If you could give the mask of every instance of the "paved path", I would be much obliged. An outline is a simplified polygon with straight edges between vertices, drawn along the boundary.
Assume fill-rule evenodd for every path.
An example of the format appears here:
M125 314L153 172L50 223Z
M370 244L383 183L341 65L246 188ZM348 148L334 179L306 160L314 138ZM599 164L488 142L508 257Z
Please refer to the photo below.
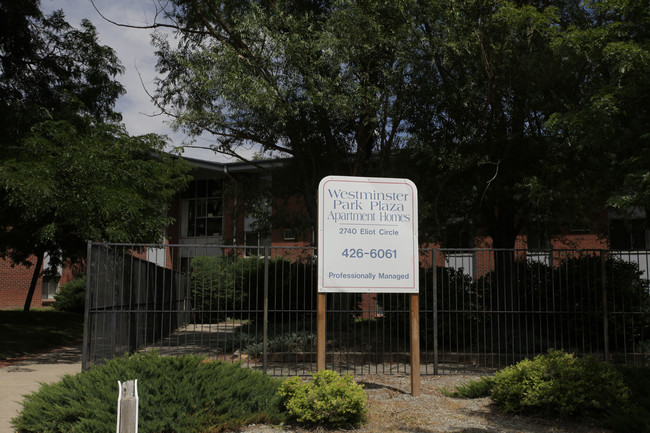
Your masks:
M75 374L81 372L82 351L81 344L72 346L61 348L53 351L4 364L0 364L0 433L15 433L9 421L16 416L20 408L19 402L23 395L36 391L41 383L57 382L65 374Z

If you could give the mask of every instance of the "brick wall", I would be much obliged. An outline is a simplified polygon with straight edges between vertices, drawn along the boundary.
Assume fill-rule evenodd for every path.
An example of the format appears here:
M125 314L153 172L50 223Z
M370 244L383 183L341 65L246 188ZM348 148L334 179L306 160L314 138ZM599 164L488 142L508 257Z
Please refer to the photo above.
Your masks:
M25 301L33 273L33 267L17 266L12 267L10 261L0 259L0 309L22 309ZM31 307L42 307L42 277L39 277L32 301ZM35 258L32 258L35 263Z

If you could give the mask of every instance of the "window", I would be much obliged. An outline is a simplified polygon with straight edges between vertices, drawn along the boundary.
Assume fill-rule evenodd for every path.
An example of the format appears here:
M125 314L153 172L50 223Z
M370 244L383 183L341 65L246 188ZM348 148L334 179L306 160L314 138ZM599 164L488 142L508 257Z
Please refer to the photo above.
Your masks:
M247 256L260 256L264 255L264 247L271 247L271 237L267 234L259 232L246 232L244 236L245 236L245 243L246 247L245 254Z
M616 219L609 220L609 241L611 250L645 250L649 247L647 225L645 219L632 219L628 220Z
M181 202L181 237L209 237L222 235L223 230L223 183L221 180L209 179L192 181Z
M540 222L531 222L527 228L526 241L527 249L530 251L534 251L547 250L551 248L550 235L549 237L548 232L544 224Z
M44 275L42 282L42 299L53 299L58 290L60 278L58 275Z
M298 238L298 230L296 229L284 229L283 238L285 241L292 240L297 240Z
M474 247L473 238L470 231L470 227L468 223L461 221L449 224L446 229L444 239L442 243L443 247L447 249L465 249Z

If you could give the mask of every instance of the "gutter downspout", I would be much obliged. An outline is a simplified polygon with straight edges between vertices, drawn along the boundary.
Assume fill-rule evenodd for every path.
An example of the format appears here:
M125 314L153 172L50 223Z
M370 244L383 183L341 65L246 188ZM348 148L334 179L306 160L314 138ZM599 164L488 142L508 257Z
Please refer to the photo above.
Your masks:
M238 196L237 189L234 197L233 214L233 222L232 233L233 245L237 245L236 237L237 229L236 211L238 202ZM227 165L224 165L223 168L224 175L232 180L235 184L236 189L237 182L235 178L228 173L228 169Z

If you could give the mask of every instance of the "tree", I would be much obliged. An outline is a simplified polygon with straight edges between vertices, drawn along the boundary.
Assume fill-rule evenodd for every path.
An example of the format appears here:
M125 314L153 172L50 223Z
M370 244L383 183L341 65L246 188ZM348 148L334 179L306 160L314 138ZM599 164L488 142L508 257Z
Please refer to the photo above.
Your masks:
M554 130L564 135L571 146L589 149L592 155L602 155L604 163L598 166L599 176L608 180L609 188L608 205L615 209L624 210L632 205L650 210L650 9L647 1L622 0L601 2L593 1L587 3L588 25L572 29L562 41L561 47L565 56L578 59L584 66L583 90L569 110L554 114L550 123Z
M211 133L215 138L214 151L241 157L241 150L256 146L267 152L291 157L292 182L290 191L303 197L313 228L317 222L316 195L318 181L328 174L380 175L384 172L391 154L402 145L405 103L403 89L408 85L405 52L400 47L411 38L409 2L343 1L233 1L203 2L192 0L173 0L164 11L168 21L151 25L174 27L178 43L174 46L162 36L155 40L159 59L158 70L162 74L156 95L157 104L176 118L176 126L191 134Z
M463 221L483 228L490 237L494 248L514 248L516 237L526 229L541 221L552 235L596 214L605 203L608 185L601 170L607 163L589 148L573 146L565 140L564 131L550 129L548 122L558 113L563 113L583 96L585 73L588 63L583 58L567 54L563 41L567 34L585 25L585 10L560 2L520 2L481 0L450 0L445 2L425 3L418 11L419 28L422 36L414 56L414 87L420 90L411 97L413 104L409 123L415 160L426 177L421 186L425 193L423 210L428 211L421 226L428 227L434 236L451 221Z
M40 13L38 0L22 0L15 2L3 2L0 8L0 20L3 24L0 39L1 70L0 83L0 124L3 132L0 139L0 258L10 258L14 264L34 265L34 274L25 305L28 312L45 253L49 256L51 265L55 266L65 259L83 258L87 239L121 242L156 242L161 240L164 226L170 222L163 212L171 198L186 183L184 162L164 153L164 139L157 136L130 137L119 122L120 115L112 110L115 100L124 90L114 78L122 69L113 50L98 43L95 29L89 21L83 21L80 30L69 27L60 11L46 17Z

